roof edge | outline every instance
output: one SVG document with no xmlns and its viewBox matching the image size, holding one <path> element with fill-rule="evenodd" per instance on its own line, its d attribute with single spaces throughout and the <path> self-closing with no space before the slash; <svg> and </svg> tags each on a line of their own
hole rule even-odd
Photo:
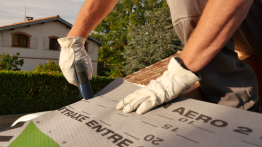
<svg viewBox="0 0 262 147">
<path fill-rule="evenodd" d="M 43 20 L 35 21 L 19 24 L 15 24 L 13 25 L 0 28 L 0 31 L 8 30 L 17 28 L 21 27 L 25 27 L 30 25 L 39 24 L 51 21 L 59 21 L 67 26 L 67 27 L 72 28 L 73 25 L 70 23 L 61 18 L 58 14 L 57 17 L 45 19 Z M 104 45 L 104 43 L 103 43 L 97 39 L 93 37 L 90 35 L 89 34 L 88 39 L 90 39 L 99 44 L 100 45 Z"/>
<path fill-rule="evenodd" d="M 97 39 L 93 37 L 90 35 L 89 34 L 88 38 L 94 41 L 100 45 L 104 46 L 103 45 L 105 44 L 103 43 Z"/>
</svg>

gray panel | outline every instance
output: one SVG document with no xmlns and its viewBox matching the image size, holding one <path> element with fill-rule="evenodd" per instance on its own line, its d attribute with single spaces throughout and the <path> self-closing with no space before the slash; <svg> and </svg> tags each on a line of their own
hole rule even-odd
<svg viewBox="0 0 262 147">
<path fill-rule="evenodd" d="M 139 87 L 120 78 L 118 78 L 96 95 L 93 99 L 80 101 L 55 111 L 43 115 L 33 120 L 36 126 L 44 133 L 51 137 L 59 144 L 64 147 L 70 147 L 74 146 L 81 147 L 91 146 L 93 147 L 116 146 L 120 147 L 133 146 L 135 147 L 140 146 L 162 146 L 166 147 L 181 146 L 197 146 L 201 147 L 220 146 L 228 146 L 249 147 L 262 146 L 262 129 L 261 125 L 262 119 L 261 114 L 256 113 L 199 101 L 180 97 L 143 115 L 138 115 L 134 112 L 125 115 L 122 111 L 115 109 L 116 104 L 126 96 L 139 88 Z M 11 133 L 5 133 L 6 136 Z"/>
</svg>

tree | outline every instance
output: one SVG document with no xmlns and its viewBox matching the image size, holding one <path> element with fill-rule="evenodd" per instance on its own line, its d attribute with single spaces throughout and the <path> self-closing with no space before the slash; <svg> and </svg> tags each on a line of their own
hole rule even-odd
<svg viewBox="0 0 262 147">
<path fill-rule="evenodd" d="M 61 72 L 61 70 L 58 64 L 58 63 L 55 62 L 51 60 L 48 60 L 47 63 L 42 65 L 43 64 L 36 65 L 38 66 L 34 69 L 33 70 L 33 71 L 38 72 Z"/>
<path fill-rule="evenodd" d="M 167 7 L 166 1 L 164 0 L 120 0 L 116 5 L 113 10 L 96 28 L 91 35 L 103 42 L 105 45 L 99 49 L 98 66 L 98 75 L 103 76 L 107 75 L 111 77 L 115 77 L 124 76 L 124 71 L 122 68 L 124 60 L 123 53 L 127 44 L 128 36 L 128 29 L 130 28 L 149 23 L 145 17 L 144 13 L 149 10 L 154 10 L 154 8 L 158 8 Z"/>
<path fill-rule="evenodd" d="M 20 71 L 20 67 L 19 69 L 18 66 L 22 67 L 24 63 L 24 60 L 22 59 L 19 60 L 18 57 L 20 54 L 21 53 L 16 53 L 15 55 L 11 56 L 9 55 L 9 51 L 6 55 L 6 53 L 4 53 L 1 55 L 0 56 L 0 70 L 7 70 Z"/>
<path fill-rule="evenodd" d="M 177 35 L 175 34 L 172 23 L 169 10 L 168 8 L 163 8 L 156 12 L 149 11 L 151 12 L 146 13 L 145 17 L 149 23 L 135 28 L 130 28 L 129 34 L 130 40 L 128 46 L 126 46 L 126 50 L 124 54 L 125 60 L 125 64 L 124 69 L 126 74 L 130 74 L 138 70 L 146 67 L 174 54 L 179 50 L 181 50 L 183 46 Z"/>
</svg>

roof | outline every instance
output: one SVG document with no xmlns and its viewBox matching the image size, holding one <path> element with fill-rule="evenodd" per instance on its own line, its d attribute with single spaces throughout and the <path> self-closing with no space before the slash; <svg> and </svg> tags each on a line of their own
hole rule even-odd
<svg viewBox="0 0 262 147">
<path fill-rule="evenodd" d="M 133 83 L 141 85 L 148 85 L 151 80 L 154 80 L 161 76 L 163 73 L 163 72 L 167 70 L 168 62 L 169 64 L 170 59 L 176 56 L 180 56 L 178 55 L 182 52 L 178 52 L 178 53 L 160 61 L 136 72 L 125 77 L 123 78 L 126 80 Z"/>
<path fill-rule="evenodd" d="M 147 67 L 125 77 L 123 78 L 128 81 L 140 85 L 138 86 L 148 85 L 151 80 L 154 80 L 161 76 L 166 69 L 167 71 L 167 66 L 171 58 L 177 56 L 182 52 L 180 51 L 179 50 L 176 54 L 171 56 L 156 63 L 151 65 L 152 66 Z M 235 51 L 238 55 L 238 57 L 240 60 L 244 60 L 251 56 L 243 52 L 235 50 Z"/>
<path fill-rule="evenodd" d="M 26 21 L 10 24 L 11 25 L 0 26 L 0 31 L 8 30 L 13 29 L 20 27 L 24 27 L 36 24 L 44 24 L 45 22 L 54 21 L 58 21 L 66 25 L 67 27 L 72 28 L 73 25 L 70 23 L 59 17 L 61 16 L 58 15 L 54 15 L 56 16 L 47 17 L 39 19 L 32 20 Z M 95 38 L 90 35 L 89 34 L 88 39 L 92 40 L 100 45 L 105 45 L 102 42 Z"/>
</svg>

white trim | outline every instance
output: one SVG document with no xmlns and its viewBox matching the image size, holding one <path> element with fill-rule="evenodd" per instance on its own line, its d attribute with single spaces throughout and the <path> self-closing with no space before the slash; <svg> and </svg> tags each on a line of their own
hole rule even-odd
<svg viewBox="0 0 262 147">
<path fill-rule="evenodd" d="M 51 111 L 47 111 L 45 112 L 40 112 L 26 115 L 21 117 L 14 122 L 11 126 L 12 127 L 18 123 L 21 122 L 25 122 L 33 119 L 44 114 L 48 112 L 52 112 Z"/>
</svg>

